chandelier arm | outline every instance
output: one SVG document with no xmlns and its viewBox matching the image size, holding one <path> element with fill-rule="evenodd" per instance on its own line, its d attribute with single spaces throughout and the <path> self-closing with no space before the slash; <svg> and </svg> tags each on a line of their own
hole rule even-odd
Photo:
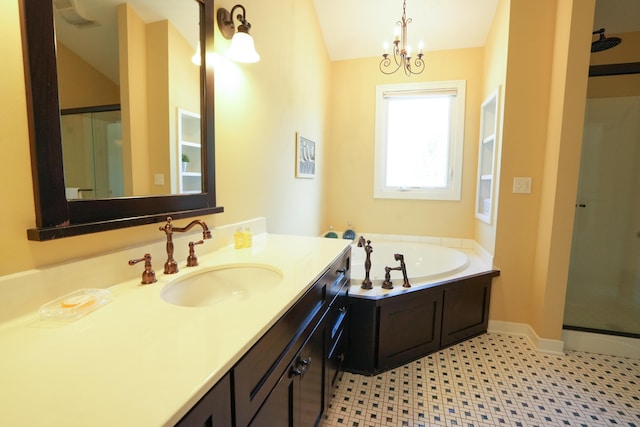
<svg viewBox="0 0 640 427">
<path fill-rule="evenodd" d="M 382 73 L 388 75 L 395 73 L 400 67 L 400 63 L 398 65 L 396 60 L 396 67 L 392 69 L 391 63 L 391 59 L 390 59 L 388 54 L 385 54 L 379 65 L 379 68 Z"/>
</svg>

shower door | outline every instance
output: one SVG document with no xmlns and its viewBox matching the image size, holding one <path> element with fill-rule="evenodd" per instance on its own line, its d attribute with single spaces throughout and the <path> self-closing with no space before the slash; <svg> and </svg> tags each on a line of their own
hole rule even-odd
<svg viewBox="0 0 640 427">
<path fill-rule="evenodd" d="M 121 116 L 119 107 L 106 106 L 108 107 L 91 107 L 84 109 L 63 110 L 61 116 L 61 125 L 65 184 L 68 199 L 88 199 L 118 197 L 124 196 L 124 172 L 122 146 Z"/>
<path fill-rule="evenodd" d="M 640 337 L 640 96 L 589 97 L 587 103 L 581 161 L 579 186 L 577 195 L 572 249 L 564 317 L 565 328 Z"/>
</svg>

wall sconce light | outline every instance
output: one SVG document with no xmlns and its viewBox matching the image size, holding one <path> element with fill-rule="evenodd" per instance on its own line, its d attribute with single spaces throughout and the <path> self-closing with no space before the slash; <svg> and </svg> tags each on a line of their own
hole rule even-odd
<svg viewBox="0 0 640 427">
<path fill-rule="evenodd" d="M 259 62 L 261 56 L 256 52 L 253 39 L 249 32 L 251 25 L 246 19 L 246 12 L 244 6 L 238 4 L 233 7 L 230 12 L 224 8 L 217 9 L 217 21 L 221 34 L 227 39 L 231 39 L 231 45 L 225 55 L 238 62 L 249 63 Z M 242 10 L 237 14 L 236 18 L 240 23 L 236 31 L 233 20 L 233 15 L 237 8 Z"/>
</svg>

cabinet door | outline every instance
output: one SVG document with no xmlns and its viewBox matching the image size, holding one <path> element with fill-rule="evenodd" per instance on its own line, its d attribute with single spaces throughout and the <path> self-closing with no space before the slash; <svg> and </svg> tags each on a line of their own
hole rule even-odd
<svg viewBox="0 0 640 427">
<path fill-rule="evenodd" d="M 486 332 L 488 325 L 489 302 L 492 276 L 482 276 L 464 280 L 446 288 L 444 292 L 442 330 L 441 347 L 447 346 L 481 333 Z"/>
<path fill-rule="evenodd" d="M 300 413 L 299 426 L 304 427 L 314 427 L 320 421 L 324 408 L 324 380 L 325 358 L 325 341 L 326 335 L 323 321 L 310 338 L 300 353 L 299 360 L 305 370 L 299 375 L 300 383 L 299 406 Z"/>
<path fill-rule="evenodd" d="M 295 397 L 298 393 L 295 389 L 298 385 L 297 378 L 291 374 L 291 370 L 287 370 L 280 378 L 276 385 L 250 424 L 251 427 L 294 427 L 297 423 Z"/>
<path fill-rule="evenodd" d="M 440 336 L 442 309 L 442 290 L 431 290 L 418 292 L 390 299 L 380 306 L 379 349 L 378 369 L 383 370 L 392 368 L 406 363 L 437 349 L 440 344 Z"/>
<path fill-rule="evenodd" d="M 297 355 L 292 363 L 279 379 L 277 383 L 250 424 L 251 427 L 313 427 L 318 424 L 322 416 L 324 401 L 324 346 L 325 334 L 324 325 L 320 326 L 315 331 Z"/>
<path fill-rule="evenodd" d="M 228 373 L 224 378 L 219 381 L 176 425 L 180 427 L 232 427 L 231 406 L 231 396 L 230 377 Z"/>
</svg>

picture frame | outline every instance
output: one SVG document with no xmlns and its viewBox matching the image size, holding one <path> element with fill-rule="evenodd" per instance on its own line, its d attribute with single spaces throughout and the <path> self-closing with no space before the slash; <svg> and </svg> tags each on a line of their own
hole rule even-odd
<svg viewBox="0 0 640 427">
<path fill-rule="evenodd" d="M 314 178 L 316 173 L 316 142 L 302 136 L 297 131 L 296 136 L 296 171 L 295 173 L 297 178 Z"/>
</svg>

